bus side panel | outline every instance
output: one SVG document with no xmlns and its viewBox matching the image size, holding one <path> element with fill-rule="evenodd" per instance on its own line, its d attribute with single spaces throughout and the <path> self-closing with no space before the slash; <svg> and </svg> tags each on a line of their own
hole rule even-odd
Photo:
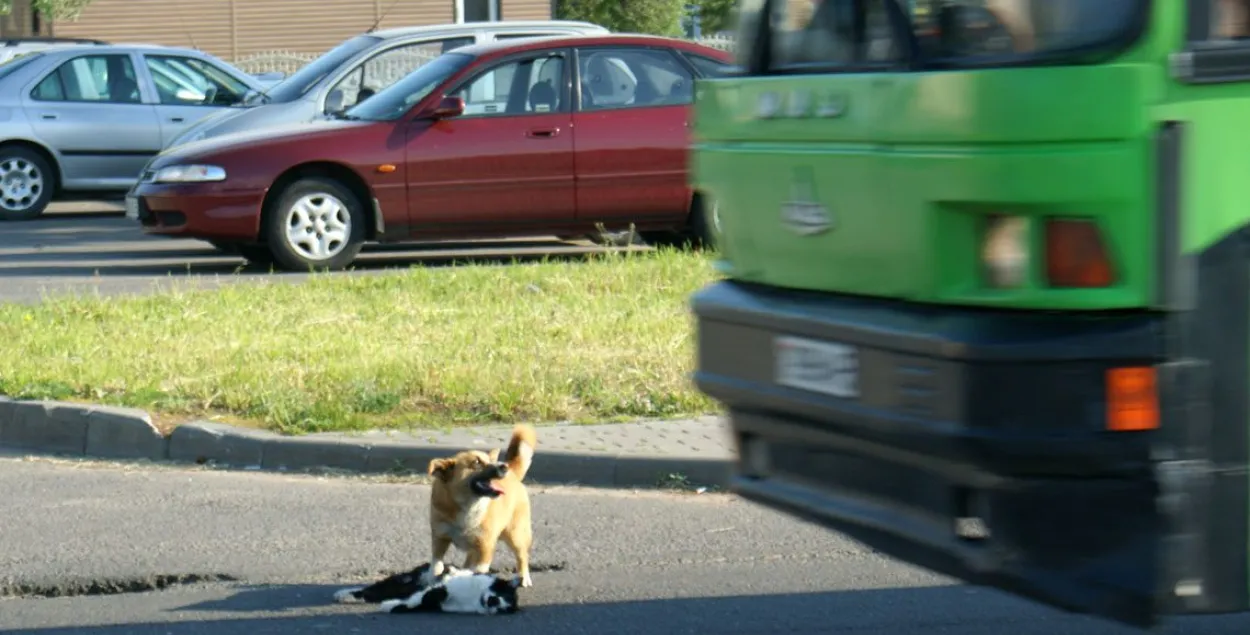
<svg viewBox="0 0 1250 635">
<path fill-rule="evenodd" d="M 1186 386 L 1163 391 L 1174 396 L 1172 403 L 1164 403 L 1170 419 L 1183 421 L 1184 425 L 1165 427 L 1166 442 L 1176 453 L 1174 460 L 1160 463 L 1161 507 L 1170 505 L 1169 488 L 1185 474 L 1205 473 L 1205 484 L 1191 479 L 1188 515 L 1172 518 L 1185 527 L 1174 527 L 1171 535 L 1196 537 L 1188 543 L 1175 537 L 1169 555 L 1177 588 L 1171 590 L 1178 612 L 1229 612 L 1250 609 L 1250 474 L 1246 473 L 1250 451 L 1250 223 L 1247 217 L 1230 232 L 1222 222 L 1230 211 L 1246 209 L 1245 202 L 1210 197 L 1228 186 L 1218 182 L 1229 172 L 1222 164 L 1244 160 L 1224 152 L 1212 136 L 1197 142 L 1197 134 L 1237 135 L 1236 128 L 1199 130 L 1194 122 L 1163 122 L 1157 140 L 1158 177 L 1157 270 L 1156 305 L 1170 314 L 1165 352 L 1174 367 L 1188 369 Z M 1199 125 L 1224 128 L 1218 118 L 1201 117 Z M 1220 236 L 1201 235 L 1207 231 L 1222 232 Z"/>
</svg>

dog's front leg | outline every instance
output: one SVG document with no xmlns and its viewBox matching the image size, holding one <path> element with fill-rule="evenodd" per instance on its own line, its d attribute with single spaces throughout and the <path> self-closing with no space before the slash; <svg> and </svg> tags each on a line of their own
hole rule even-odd
<svg viewBox="0 0 1250 635">
<path fill-rule="evenodd" d="M 496 543 L 493 539 L 482 537 L 476 540 L 467 551 L 464 563 L 464 567 L 478 573 L 489 573 L 496 547 Z"/>
<path fill-rule="evenodd" d="M 444 559 L 452 544 L 452 540 L 448 537 L 442 535 L 434 534 L 431 540 L 430 571 L 431 576 L 435 579 L 443 574 L 446 569 Z"/>
</svg>

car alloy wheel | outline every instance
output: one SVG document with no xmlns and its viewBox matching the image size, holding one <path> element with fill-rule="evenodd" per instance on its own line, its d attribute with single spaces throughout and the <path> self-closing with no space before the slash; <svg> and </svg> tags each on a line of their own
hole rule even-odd
<svg viewBox="0 0 1250 635">
<path fill-rule="evenodd" d="M 43 211 L 31 212 L 44 201 L 47 186 L 43 171 L 37 163 L 21 155 L 6 154 L 0 157 L 0 212 L 6 215 L 10 213 L 17 215 L 36 215 Z"/>
<path fill-rule="evenodd" d="M 288 271 L 337 270 L 351 265 L 366 240 L 367 211 L 360 195 L 336 179 L 320 175 L 305 177 L 283 186 L 279 185 L 280 194 L 266 209 L 262 223 L 263 241 L 277 267 Z M 252 256 L 244 252 L 245 257 L 252 261 Z"/>
<path fill-rule="evenodd" d="M 309 261 L 325 261 L 334 258 L 348 246 L 352 228 L 351 215 L 346 204 L 330 193 L 320 192 L 303 195 L 287 209 L 285 224 L 287 245 L 300 257 Z"/>
</svg>

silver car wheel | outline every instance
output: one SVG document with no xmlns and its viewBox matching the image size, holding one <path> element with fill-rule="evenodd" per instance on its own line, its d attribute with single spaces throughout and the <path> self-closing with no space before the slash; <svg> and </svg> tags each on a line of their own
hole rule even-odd
<svg viewBox="0 0 1250 635">
<path fill-rule="evenodd" d="M 44 191 L 44 177 L 37 166 L 23 158 L 12 157 L 0 160 L 0 207 L 7 211 L 22 212 L 34 206 Z"/>
<path fill-rule="evenodd" d="M 285 226 L 287 243 L 295 253 L 308 260 L 319 261 L 333 258 L 346 248 L 351 231 L 351 216 L 345 203 L 333 195 L 323 192 L 306 195 L 300 198 L 287 210 Z"/>
</svg>

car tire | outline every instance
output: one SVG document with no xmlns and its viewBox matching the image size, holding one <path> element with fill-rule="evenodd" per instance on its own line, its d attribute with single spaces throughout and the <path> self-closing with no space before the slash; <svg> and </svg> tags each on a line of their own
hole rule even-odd
<svg viewBox="0 0 1250 635">
<path fill-rule="evenodd" d="M 649 244 L 655 247 L 698 248 L 714 248 L 718 222 L 717 211 L 714 205 L 709 212 L 702 196 L 695 196 L 692 202 L 687 224 L 685 228 L 678 230 L 667 230 L 643 232 L 642 237 Z"/>
<path fill-rule="evenodd" d="M 716 243 L 716 236 L 719 232 L 719 211 L 715 200 L 709 205 L 703 196 L 696 196 L 692 202 L 688 234 L 698 248 L 714 248 Z"/>
<path fill-rule="evenodd" d="M 356 195 L 338 181 L 322 177 L 310 177 L 296 181 L 285 188 L 265 215 L 265 236 L 275 264 L 284 269 L 292 271 L 325 270 L 339 270 L 352 263 L 363 246 L 365 235 L 365 220 L 364 205 Z"/>
<path fill-rule="evenodd" d="M 55 178 L 52 168 L 40 154 L 30 149 L 18 146 L 0 148 L 0 221 L 15 221 L 32 220 L 42 215 L 51 201 L 55 186 Z"/>
</svg>

